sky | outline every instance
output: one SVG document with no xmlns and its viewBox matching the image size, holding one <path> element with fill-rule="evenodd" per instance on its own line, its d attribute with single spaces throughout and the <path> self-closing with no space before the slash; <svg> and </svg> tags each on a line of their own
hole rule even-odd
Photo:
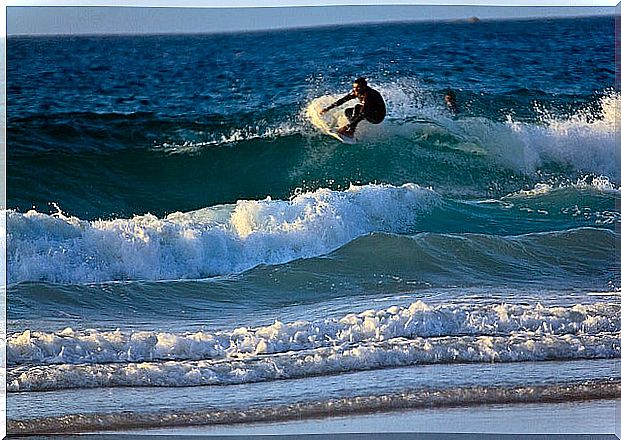
<svg viewBox="0 0 621 440">
<path fill-rule="evenodd" d="M 465 19 L 475 16 L 482 19 L 522 18 L 557 16 L 601 15 L 614 13 L 615 2 L 609 0 L 531 1 L 452 0 L 450 7 L 447 1 L 435 0 L 418 1 L 392 0 L 387 1 L 375 0 L 350 1 L 346 0 L 272 0 L 259 3 L 245 0 L 209 1 L 188 0 L 175 2 L 161 0 L 91 1 L 74 2 L 64 1 L 16 1 L 8 0 L 6 12 L 6 32 L 10 35 L 73 34 L 134 34 L 157 33 L 205 33 L 228 32 L 358 23 L 367 22 Z M 259 4 L 263 7 L 245 7 Z"/>
</svg>

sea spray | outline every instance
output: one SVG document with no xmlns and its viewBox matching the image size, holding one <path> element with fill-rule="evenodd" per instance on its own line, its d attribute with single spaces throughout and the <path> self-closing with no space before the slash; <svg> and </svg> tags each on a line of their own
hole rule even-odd
<svg viewBox="0 0 621 440">
<path fill-rule="evenodd" d="M 522 143 L 522 150 L 525 155 L 523 166 L 531 172 L 538 168 L 547 164 L 553 164 L 569 166 L 580 172 L 604 175 L 615 181 L 619 180 L 618 167 L 614 159 L 619 152 L 616 140 L 617 130 L 615 123 L 615 116 L 621 107 L 621 97 L 618 93 L 612 92 L 602 97 L 599 102 L 603 112 L 599 115 L 593 115 L 591 109 L 580 110 L 568 117 L 560 117 L 537 107 L 540 117 L 540 124 L 530 124 L 514 121 L 509 118 L 507 123 L 513 132 L 517 141 Z M 510 160 L 506 155 L 502 154 L 504 158 Z"/>
</svg>

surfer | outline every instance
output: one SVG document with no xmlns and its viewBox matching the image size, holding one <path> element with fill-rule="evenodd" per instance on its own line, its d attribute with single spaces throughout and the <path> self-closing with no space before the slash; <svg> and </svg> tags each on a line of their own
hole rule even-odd
<svg viewBox="0 0 621 440">
<path fill-rule="evenodd" d="M 444 99 L 445 102 L 448 109 L 453 115 L 457 115 L 459 112 L 459 110 L 456 99 L 456 95 L 454 91 L 450 89 L 446 92 Z"/>
<path fill-rule="evenodd" d="M 379 124 L 384 120 L 386 113 L 386 107 L 383 99 L 380 93 L 376 90 L 368 86 L 365 78 L 361 77 L 354 81 L 352 91 L 332 104 L 321 110 L 322 115 L 333 108 L 337 107 L 350 100 L 358 98 L 361 103 L 353 107 L 345 109 L 345 113 L 350 123 L 338 129 L 338 133 L 352 138 L 359 122 L 366 120 L 373 124 Z"/>
</svg>

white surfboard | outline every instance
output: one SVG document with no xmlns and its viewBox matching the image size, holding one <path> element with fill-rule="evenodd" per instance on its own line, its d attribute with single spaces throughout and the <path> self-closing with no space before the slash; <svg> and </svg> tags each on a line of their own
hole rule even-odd
<svg viewBox="0 0 621 440">
<path fill-rule="evenodd" d="M 338 99 L 338 97 L 327 96 L 323 96 L 313 100 L 308 106 L 306 110 L 306 115 L 311 123 L 322 132 L 337 139 L 342 142 L 348 144 L 355 144 L 357 141 L 356 137 L 350 137 L 339 134 L 337 130 L 349 122 L 342 109 L 337 108 L 333 109 L 322 115 L 321 110 Z"/>
</svg>

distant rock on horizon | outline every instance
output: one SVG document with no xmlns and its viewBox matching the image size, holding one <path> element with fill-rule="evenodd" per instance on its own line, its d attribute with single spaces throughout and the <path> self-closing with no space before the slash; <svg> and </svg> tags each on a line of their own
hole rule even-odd
<svg viewBox="0 0 621 440">
<path fill-rule="evenodd" d="M 471 16 L 473 17 L 465 18 L 461 18 L 453 20 L 451 20 L 455 23 L 477 23 L 481 21 L 482 20 L 475 16 Z"/>
</svg>

